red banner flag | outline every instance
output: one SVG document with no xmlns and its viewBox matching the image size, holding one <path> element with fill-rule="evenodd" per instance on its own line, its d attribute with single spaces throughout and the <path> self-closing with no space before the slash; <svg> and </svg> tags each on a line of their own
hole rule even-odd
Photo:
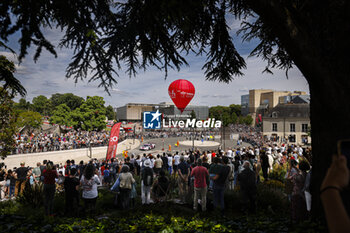
<svg viewBox="0 0 350 233">
<path fill-rule="evenodd" d="M 262 122 L 262 116 L 263 115 L 259 114 L 258 115 L 260 122 Z"/>
<path fill-rule="evenodd" d="M 110 135 L 109 144 L 106 157 L 106 160 L 110 160 L 111 158 L 115 158 L 117 150 L 117 148 L 119 137 L 121 123 L 117 123 L 112 127 Z"/>
</svg>

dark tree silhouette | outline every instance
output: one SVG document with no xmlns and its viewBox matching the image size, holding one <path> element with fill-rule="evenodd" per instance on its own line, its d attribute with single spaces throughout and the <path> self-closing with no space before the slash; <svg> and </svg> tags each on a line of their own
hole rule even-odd
<svg viewBox="0 0 350 233">
<path fill-rule="evenodd" d="M 149 66 L 154 66 L 167 73 L 169 68 L 178 69 L 183 65 L 187 65 L 186 54 L 190 52 L 206 55 L 207 59 L 203 66 L 207 80 L 230 82 L 235 76 L 241 75 L 246 63 L 235 48 L 226 23 L 226 17 L 229 13 L 240 19 L 253 18 L 242 25 L 241 32 L 244 39 L 259 38 L 260 44 L 252 51 L 252 55 L 258 56 L 267 61 L 266 72 L 271 72 L 271 68 L 290 69 L 295 63 L 309 83 L 311 98 L 311 112 L 313 159 L 313 170 L 312 187 L 315 212 L 320 208 L 318 194 L 320 184 L 329 165 L 331 154 L 335 152 L 337 139 L 349 137 L 350 125 L 348 118 L 350 114 L 350 105 L 346 103 L 350 98 L 349 64 L 350 40 L 350 1 L 281 0 L 134 0 L 117 2 L 104 0 L 46 1 L 29 0 L 25 1 L 2 0 L 0 4 L 0 45 L 6 45 L 9 36 L 21 31 L 19 59 L 23 59 L 32 44 L 37 48 L 33 59 L 38 60 L 43 47 L 56 56 L 55 48 L 45 37 L 42 31 L 44 27 L 57 27 L 66 33 L 58 45 L 74 49 L 74 55 L 67 69 L 67 76 L 77 80 L 87 78 L 88 71 L 93 71 L 89 80 L 100 80 L 100 86 L 108 90 L 116 81 L 115 76 L 123 63 L 127 65 L 128 75 L 135 75 L 138 69 L 145 69 Z"/>
</svg>

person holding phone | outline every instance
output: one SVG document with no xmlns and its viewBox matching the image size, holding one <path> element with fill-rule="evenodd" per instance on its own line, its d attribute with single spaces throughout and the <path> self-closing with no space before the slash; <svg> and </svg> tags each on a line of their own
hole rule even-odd
<svg viewBox="0 0 350 233">
<path fill-rule="evenodd" d="M 343 155 L 333 155 L 333 159 L 330 168 L 329 168 L 321 186 L 320 193 L 321 200 L 324 208 L 329 230 L 329 232 L 350 232 L 350 219 L 347 213 L 342 200 L 340 193 L 344 188 L 348 186 L 350 178 L 349 173 L 349 169 L 347 166 L 347 158 Z"/>
</svg>

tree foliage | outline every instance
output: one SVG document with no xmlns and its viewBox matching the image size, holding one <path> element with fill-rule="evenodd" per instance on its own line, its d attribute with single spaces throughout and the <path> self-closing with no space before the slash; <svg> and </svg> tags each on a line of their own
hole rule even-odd
<svg viewBox="0 0 350 233">
<path fill-rule="evenodd" d="M 253 121 L 252 117 L 250 116 L 242 116 L 241 113 L 241 106 L 239 105 L 232 104 L 229 106 L 216 106 L 209 108 L 209 116 L 218 120 L 222 120 L 224 126 L 229 126 L 227 125 L 239 123 L 242 124 L 251 125 Z"/>
<path fill-rule="evenodd" d="M 105 129 L 106 125 L 106 109 L 104 106 L 105 100 L 104 102 L 103 97 L 95 96 L 92 97 L 88 96 L 87 98 L 80 107 L 73 111 L 72 110 L 71 116 L 72 120 L 72 124 L 75 129 L 80 129 L 88 131 L 98 130 L 102 130 Z"/>
<path fill-rule="evenodd" d="M 13 149 L 15 144 L 15 140 L 13 136 L 15 135 L 16 131 L 16 116 L 14 111 L 13 110 L 13 103 L 12 99 L 6 90 L 0 87 L 0 157 L 4 159 L 7 155 L 11 153 Z"/>
<path fill-rule="evenodd" d="M 128 66 L 126 71 L 130 76 L 136 74 L 138 69 L 144 69 L 151 65 L 168 73 L 169 68 L 180 70 L 181 65 L 188 65 L 185 55 L 192 51 L 198 54 L 206 54 L 207 60 L 203 66 L 207 79 L 228 82 L 232 80 L 233 76 L 242 75 L 241 69 L 246 67 L 244 59 L 240 56 L 232 42 L 225 16 L 231 8 L 226 1 L 185 1 L 181 0 L 163 1 L 148 1 L 132 0 L 124 2 L 99 1 L 95 0 L 83 1 L 79 0 L 69 4 L 47 1 L 34 2 L 30 4 L 20 1 L 6 1 L 2 3 L 0 17 L 4 22 L 0 29 L 4 43 L 15 32 L 22 30 L 19 59 L 23 59 L 27 53 L 28 48 L 33 45 L 37 48 L 33 59 L 38 60 L 43 48 L 47 50 L 57 57 L 55 46 L 44 36 L 43 29 L 54 25 L 65 32 L 59 46 L 74 49 L 74 55 L 67 69 L 67 77 L 73 77 L 76 81 L 87 77 L 89 69 L 93 72 L 88 81 L 100 80 L 100 85 L 107 90 L 116 81 L 113 74 L 117 74 L 116 66 L 119 70 L 124 62 Z M 21 19 L 14 22 L 14 18 Z"/>
<path fill-rule="evenodd" d="M 50 123 L 57 124 L 61 126 L 71 126 L 71 109 L 65 104 L 60 104 L 60 105 L 56 107 L 56 108 L 53 112 L 51 117 L 50 118 Z"/>
<path fill-rule="evenodd" d="M 21 98 L 18 103 L 14 103 L 14 109 L 18 111 L 27 111 L 31 109 L 31 103 L 28 101 L 25 100 L 27 99 Z"/>
<path fill-rule="evenodd" d="M 47 97 L 43 95 L 39 95 L 39 96 L 33 98 L 32 103 L 32 107 L 33 111 L 35 111 L 43 115 L 51 115 L 51 109 L 52 107 L 51 102 Z"/>
<path fill-rule="evenodd" d="M 14 74 L 16 70 L 15 67 L 14 63 L 8 60 L 5 56 L 1 55 L 0 56 L 0 83 L 3 83 L 3 88 L 8 91 L 11 96 L 13 96 L 18 93 L 22 96 L 26 96 L 26 91 L 18 79 L 14 77 Z M 0 48 L 1 46 L 1 40 L 0 42 Z"/>
<path fill-rule="evenodd" d="M 249 115 L 245 116 L 240 116 L 238 120 L 239 123 L 241 124 L 252 125 L 253 121 L 253 118 Z"/>
<path fill-rule="evenodd" d="M 52 94 L 52 96 L 50 98 L 51 103 L 53 108 L 55 108 L 62 104 L 66 104 L 71 110 L 75 110 L 76 108 L 80 107 L 84 100 L 84 98 L 77 96 L 71 93 L 59 94 L 61 93 L 55 93 L 57 94 Z"/>
<path fill-rule="evenodd" d="M 28 132 L 32 132 L 36 129 L 40 129 L 42 124 L 42 117 L 39 112 L 27 111 L 25 112 L 20 113 L 17 119 L 17 126 L 20 127 L 24 127 L 28 129 L 30 131 Z"/>
<path fill-rule="evenodd" d="M 106 116 L 108 119 L 109 120 L 116 120 L 115 113 L 113 107 L 110 105 L 109 104 L 106 108 Z"/>
</svg>

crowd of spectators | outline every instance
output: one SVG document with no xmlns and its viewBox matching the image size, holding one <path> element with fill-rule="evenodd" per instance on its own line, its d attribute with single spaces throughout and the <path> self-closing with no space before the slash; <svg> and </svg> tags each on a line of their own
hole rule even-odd
<svg viewBox="0 0 350 233">
<path fill-rule="evenodd" d="M 16 144 L 12 154 L 23 154 L 43 152 L 76 149 L 92 147 L 107 146 L 109 141 L 109 132 L 104 131 L 100 132 L 94 131 L 78 131 L 72 130 L 68 132 L 59 134 L 55 133 L 36 133 L 28 134 L 26 133 L 15 135 L 16 140 Z M 119 142 L 120 142 L 128 138 L 146 139 L 176 137 L 182 137 L 191 138 L 193 134 L 198 139 L 211 136 L 218 134 L 218 131 L 193 132 L 183 131 L 155 131 L 138 133 L 130 132 L 126 132 L 122 130 L 120 133 Z"/>
<path fill-rule="evenodd" d="M 84 148 L 89 147 L 106 146 L 108 143 L 109 134 L 105 131 L 101 132 L 97 132 L 77 131 L 72 130 L 72 131 L 65 133 L 58 134 L 52 133 L 41 133 L 23 134 L 15 135 L 16 139 L 16 145 L 13 154 L 21 154 L 42 152 L 63 150 Z"/>
<path fill-rule="evenodd" d="M 134 208 L 136 198 L 140 198 L 142 204 L 148 204 L 166 200 L 173 191 L 178 189 L 178 197 L 179 203 L 188 203 L 189 197 L 193 205 L 193 209 L 206 211 L 208 205 L 207 198 L 208 191 L 213 194 L 213 206 L 223 214 L 225 213 L 225 205 L 224 194 L 226 190 L 234 190 L 235 186 L 239 185 L 246 212 L 255 212 L 256 206 L 257 184 L 268 180 L 274 164 L 282 164 L 290 163 L 286 179 L 290 180 L 292 187 L 289 197 L 292 203 L 293 219 L 298 220 L 305 219 L 307 215 L 307 203 L 304 197 L 308 189 L 305 185 L 309 176 L 308 171 L 310 167 L 304 155 L 306 150 L 298 146 L 289 146 L 265 145 L 261 147 L 238 147 L 234 149 L 211 151 L 188 151 L 171 153 L 167 152 L 155 155 L 147 154 L 132 155 L 122 159 L 114 158 L 109 161 L 93 159 L 88 162 L 81 161 L 77 164 L 72 160 L 67 160 L 65 164 L 56 164 L 50 161 L 44 161 L 33 168 L 27 167 L 22 162 L 18 168 L 8 169 L 4 166 L 0 172 L 1 198 L 13 198 L 36 185 L 44 185 L 45 211 L 47 215 L 53 215 L 54 192 L 65 192 L 67 213 L 73 214 L 78 212 L 81 198 L 84 204 L 84 213 L 93 214 L 95 209 L 99 187 L 111 189 L 116 195 L 115 204 L 124 209 Z M 141 186 L 141 195 L 136 194 L 136 185 Z M 171 178 L 177 182 L 170 182 Z M 137 185 L 136 180 L 142 182 Z"/>
</svg>

